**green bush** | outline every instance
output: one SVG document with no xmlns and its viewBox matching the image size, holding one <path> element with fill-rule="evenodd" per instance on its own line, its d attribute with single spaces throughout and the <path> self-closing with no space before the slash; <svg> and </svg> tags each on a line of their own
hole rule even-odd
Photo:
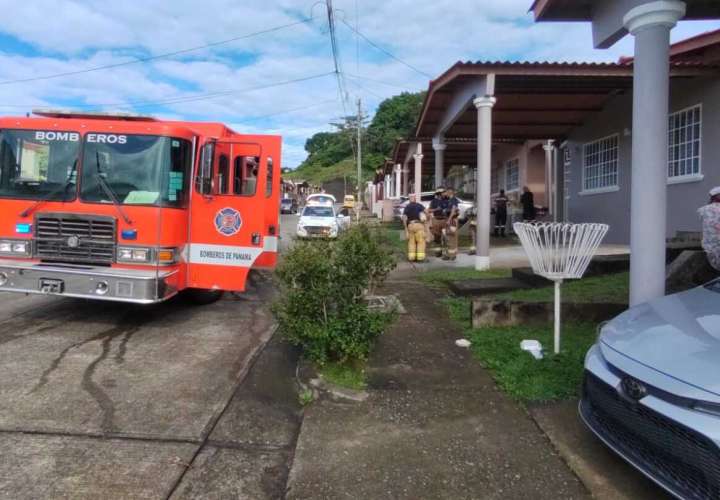
<svg viewBox="0 0 720 500">
<path fill-rule="evenodd" d="M 306 356 L 320 364 L 367 358 L 375 338 L 380 335 L 390 319 L 388 314 L 369 310 L 364 299 L 366 293 L 371 293 L 385 278 L 395 264 L 392 256 L 378 231 L 361 224 L 350 228 L 335 241 L 297 241 L 276 270 L 282 292 L 273 306 L 281 334 L 292 343 L 302 347 Z"/>
</svg>

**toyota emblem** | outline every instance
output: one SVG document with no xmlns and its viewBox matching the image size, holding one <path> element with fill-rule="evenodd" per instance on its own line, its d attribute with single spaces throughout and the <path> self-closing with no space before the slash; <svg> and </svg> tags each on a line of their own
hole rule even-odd
<svg viewBox="0 0 720 500">
<path fill-rule="evenodd" d="M 621 380 L 621 385 L 625 394 L 630 398 L 637 401 L 641 399 L 647 395 L 647 389 L 644 384 L 635 379 L 631 377 L 626 377 Z"/>
<path fill-rule="evenodd" d="M 79 246 L 80 242 L 79 237 L 75 235 L 71 236 L 67 239 L 67 246 L 71 248 L 76 248 Z"/>
</svg>

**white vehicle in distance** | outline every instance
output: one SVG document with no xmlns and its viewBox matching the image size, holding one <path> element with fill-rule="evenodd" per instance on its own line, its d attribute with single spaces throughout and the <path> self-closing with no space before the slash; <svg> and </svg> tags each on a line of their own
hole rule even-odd
<svg viewBox="0 0 720 500">
<path fill-rule="evenodd" d="M 298 222 L 296 234 L 298 238 L 337 238 L 340 232 L 344 230 L 350 222 L 350 218 L 342 213 L 336 213 L 333 206 L 327 206 L 316 204 L 311 205 L 307 205 L 303 210 Z"/>
<path fill-rule="evenodd" d="M 316 193 L 308 196 L 306 200 L 306 206 L 314 205 L 317 206 L 327 206 L 334 207 L 337 202 L 335 197 L 332 195 L 324 193 Z"/>
</svg>

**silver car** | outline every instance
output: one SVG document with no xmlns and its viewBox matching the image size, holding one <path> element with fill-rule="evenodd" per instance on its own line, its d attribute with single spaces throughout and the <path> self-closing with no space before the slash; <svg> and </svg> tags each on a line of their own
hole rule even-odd
<svg viewBox="0 0 720 500">
<path fill-rule="evenodd" d="M 688 499 L 720 499 L 720 279 L 701 287 L 658 299 L 631 308 L 603 326 L 597 342 L 587 353 L 580 414 L 587 426 L 612 449 L 646 475 L 675 496 Z"/>
</svg>

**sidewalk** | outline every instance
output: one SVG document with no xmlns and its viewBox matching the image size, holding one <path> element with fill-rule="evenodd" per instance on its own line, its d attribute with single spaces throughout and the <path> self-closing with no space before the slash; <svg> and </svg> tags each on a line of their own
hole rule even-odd
<svg viewBox="0 0 720 500">
<path fill-rule="evenodd" d="M 444 308 L 433 291 L 407 281 L 410 270 L 395 272 L 385 288 L 398 294 L 408 313 L 399 317 L 394 327 L 381 338 L 369 364 L 370 395 L 363 403 L 338 403 L 323 399 L 308 408 L 302 426 L 289 479 L 287 498 L 413 498 L 531 498 L 535 499 L 590 498 L 589 493 L 556 453 L 547 439 L 525 412 L 498 390 L 487 372 L 463 349 L 453 344 L 460 334 L 449 322 Z"/>
</svg>

